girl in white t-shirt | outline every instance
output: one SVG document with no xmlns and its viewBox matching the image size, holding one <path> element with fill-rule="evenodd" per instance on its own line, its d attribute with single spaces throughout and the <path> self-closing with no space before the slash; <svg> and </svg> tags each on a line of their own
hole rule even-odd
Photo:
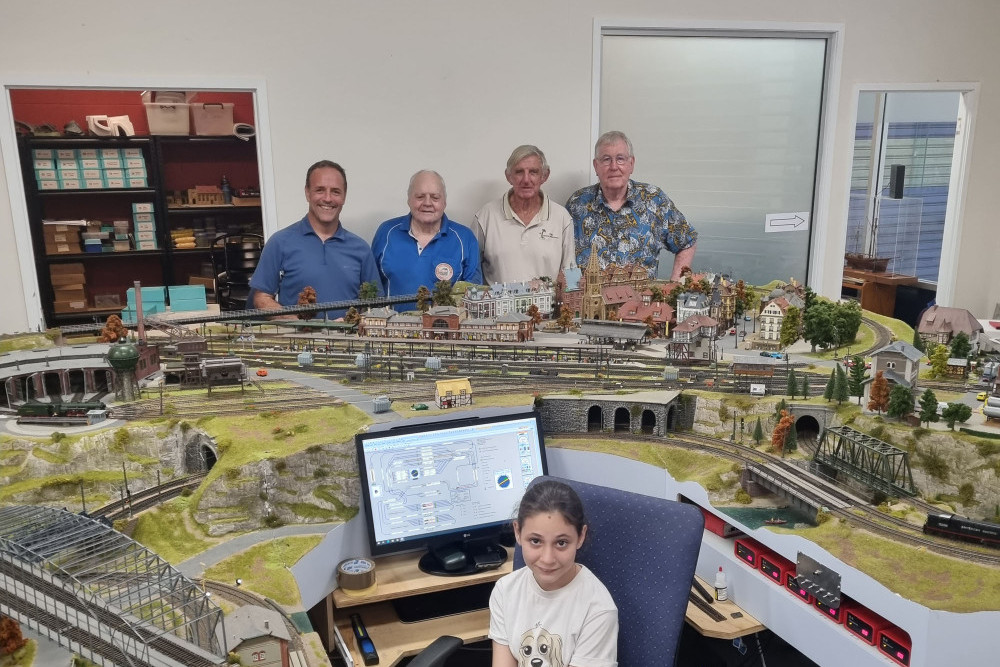
<svg viewBox="0 0 1000 667">
<path fill-rule="evenodd" d="M 493 641 L 493 667 L 617 667 L 618 611 L 606 588 L 589 569 L 575 561 L 577 550 L 583 545 L 587 535 L 587 526 L 582 503 L 573 489 L 564 483 L 541 478 L 529 487 L 522 498 L 513 527 L 526 565 L 497 581 L 490 600 L 491 619 L 489 636 Z"/>
</svg>

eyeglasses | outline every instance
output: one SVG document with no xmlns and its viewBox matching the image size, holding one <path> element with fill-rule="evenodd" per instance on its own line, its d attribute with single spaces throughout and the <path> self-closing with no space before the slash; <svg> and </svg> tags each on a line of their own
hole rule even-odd
<svg viewBox="0 0 1000 667">
<path fill-rule="evenodd" d="M 606 155 L 606 156 L 599 157 L 597 161 L 604 167 L 609 167 L 613 162 L 619 166 L 624 166 L 628 162 L 631 157 L 623 155 L 611 156 Z"/>
</svg>

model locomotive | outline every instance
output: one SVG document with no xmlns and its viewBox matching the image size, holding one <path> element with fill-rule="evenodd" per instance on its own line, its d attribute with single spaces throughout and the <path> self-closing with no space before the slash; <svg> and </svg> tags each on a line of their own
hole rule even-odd
<svg viewBox="0 0 1000 667">
<path fill-rule="evenodd" d="M 987 523 L 949 514 L 936 515 L 932 514 L 928 516 L 922 531 L 927 534 L 937 535 L 954 539 L 978 543 L 1000 549 L 1000 524 Z"/>
<path fill-rule="evenodd" d="M 87 423 L 87 415 L 90 410 L 106 410 L 106 405 L 100 401 L 88 401 L 90 402 L 26 403 L 18 407 L 18 423 L 53 423 L 72 424 Z"/>
</svg>

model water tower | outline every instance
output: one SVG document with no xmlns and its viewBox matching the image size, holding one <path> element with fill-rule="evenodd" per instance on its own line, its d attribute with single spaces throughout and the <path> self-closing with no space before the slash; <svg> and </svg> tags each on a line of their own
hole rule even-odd
<svg viewBox="0 0 1000 667">
<path fill-rule="evenodd" d="M 133 402 L 139 398 L 139 389 L 135 372 L 140 355 L 137 346 L 128 342 L 122 342 L 111 345 L 106 357 L 108 362 L 114 370 L 114 387 L 116 400 L 123 402 Z"/>
</svg>

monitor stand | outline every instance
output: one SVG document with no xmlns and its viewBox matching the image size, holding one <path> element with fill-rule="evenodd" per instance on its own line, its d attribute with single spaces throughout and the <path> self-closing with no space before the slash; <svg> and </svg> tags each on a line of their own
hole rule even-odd
<svg viewBox="0 0 1000 667">
<path fill-rule="evenodd" d="M 491 540 L 476 540 L 478 541 L 454 542 L 433 547 L 421 557 L 418 563 L 420 570 L 431 575 L 448 576 L 461 576 L 499 567 L 507 560 L 507 551 L 499 544 Z"/>
</svg>

